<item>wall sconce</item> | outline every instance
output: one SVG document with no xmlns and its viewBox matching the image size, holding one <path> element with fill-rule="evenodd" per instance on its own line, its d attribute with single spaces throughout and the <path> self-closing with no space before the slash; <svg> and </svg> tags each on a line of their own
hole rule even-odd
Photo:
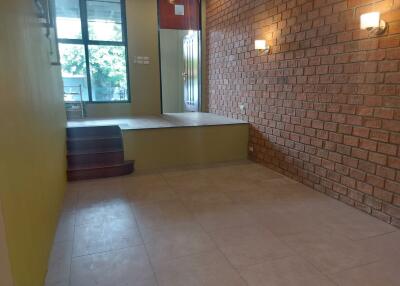
<svg viewBox="0 0 400 286">
<path fill-rule="evenodd" d="M 259 54 L 260 55 L 267 54 L 269 52 L 270 48 L 267 44 L 266 40 L 255 40 L 255 50 L 258 50 Z"/>
<path fill-rule="evenodd" d="M 363 14 L 360 17 L 360 29 L 364 30 L 368 30 L 371 34 L 379 35 L 384 33 L 387 28 L 387 23 L 380 18 L 380 13 L 378 12 L 373 12 L 369 13 Z"/>
</svg>

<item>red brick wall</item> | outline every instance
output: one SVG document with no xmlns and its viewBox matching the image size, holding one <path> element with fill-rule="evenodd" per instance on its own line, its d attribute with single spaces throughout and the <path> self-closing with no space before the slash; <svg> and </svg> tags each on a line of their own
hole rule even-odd
<svg viewBox="0 0 400 286">
<path fill-rule="evenodd" d="M 207 51 L 209 108 L 211 112 L 249 121 L 252 125 L 250 144 L 254 147 L 251 157 L 303 183 L 394 225 L 400 226 L 400 16 L 400 0 L 314 0 L 275 0 L 208 0 L 207 5 Z M 389 28 L 383 36 L 373 36 L 359 29 L 359 15 L 369 11 L 381 11 L 383 19 L 389 23 Z M 272 48 L 269 55 L 259 55 L 254 49 L 254 40 L 260 38 L 267 39 Z"/>
</svg>

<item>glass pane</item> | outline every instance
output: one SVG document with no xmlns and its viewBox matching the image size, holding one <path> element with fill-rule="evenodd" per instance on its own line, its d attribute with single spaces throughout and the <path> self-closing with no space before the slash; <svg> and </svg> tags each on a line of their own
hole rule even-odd
<svg viewBox="0 0 400 286">
<path fill-rule="evenodd" d="M 59 44 L 59 48 L 62 68 L 62 74 L 64 85 L 64 100 L 67 102 L 73 102 L 80 101 L 82 96 L 82 98 L 85 102 L 89 100 L 88 92 L 86 63 L 84 45 L 66 44 Z"/>
<path fill-rule="evenodd" d="M 56 0 L 56 19 L 58 38 L 63 39 L 81 39 L 82 37 L 81 25 L 80 14 L 79 0 Z"/>
<path fill-rule="evenodd" d="M 88 0 L 87 3 L 88 23 L 89 37 L 90 40 L 107 41 L 116 41 L 121 42 L 123 38 L 122 37 L 122 25 L 121 4 L 119 0 L 103 1 L 96 1 Z"/>
<path fill-rule="evenodd" d="M 128 101 L 128 96 L 127 72 L 126 65 L 126 54 L 125 47 L 117 46 L 89 46 L 89 55 L 92 90 L 92 101 Z"/>
</svg>

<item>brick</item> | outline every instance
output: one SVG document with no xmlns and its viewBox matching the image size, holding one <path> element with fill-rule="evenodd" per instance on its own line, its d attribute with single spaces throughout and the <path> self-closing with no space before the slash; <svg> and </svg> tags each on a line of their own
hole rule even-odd
<svg viewBox="0 0 400 286">
<path fill-rule="evenodd" d="M 379 143 L 378 144 L 378 152 L 383 153 L 389 155 L 396 155 L 397 153 L 397 146 L 393 144 Z"/>
<path fill-rule="evenodd" d="M 382 201 L 378 199 L 368 195 L 366 197 L 365 195 L 364 203 L 369 206 L 373 208 L 373 209 L 380 210 L 382 207 Z"/>
<path fill-rule="evenodd" d="M 355 207 L 360 210 L 366 213 L 371 214 L 372 210 L 372 208 L 360 202 L 356 201 L 355 203 Z"/>
<path fill-rule="evenodd" d="M 394 195 L 393 202 L 393 204 L 399 207 L 400 207 L 400 195 Z"/>
<path fill-rule="evenodd" d="M 391 133 L 390 137 L 389 142 L 393 144 L 400 144 L 400 134 Z"/>
<path fill-rule="evenodd" d="M 335 167 L 335 171 L 343 175 L 348 175 L 349 173 L 350 168 L 341 164 L 337 164 L 336 162 Z"/>
<path fill-rule="evenodd" d="M 377 142 L 370 140 L 364 139 L 360 139 L 360 142 L 359 147 L 363 149 L 364 149 L 371 151 L 376 151 L 377 149 Z"/>
<path fill-rule="evenodd" d="M 379 188 L 383 188 L 385 185 L 385 180 L 382 178 L 381 177 L 370 174 L 367 174 L 366 183 L 367 181 L 367 183 Z"/>
<path fill-rule="evenodd" d="M 355 168 L 359 167 L 358 166 L 359 161 L 358 159 L 346 156 L 343 156 L 343 164 L 350 167 Z"/>
<path fill-rule="evenodd" d="M 351 168 L 349 174 L 350 172 L 350 177 L 355 178 L 357 180 L 361 181 L 365 181 L 366 175 L 366 173 L 365 172 L 358 169 L 355 169 Z"/>
<path fill-rule="evenodd" d="M 399 70 L 399 67 L 398 69 L 399 62 L 397 61 L 383 61 L 379 63 L 379 67 L 378 68 L 379 72 L 391 72 Z"/>
<path fill-rule="evenodd" d="M 391 168 L 395 169 L 400 170 L 400 158 L 398 157 L 389 157 L 388 160 L 388 166 Z"/>
<path fill-rule="evenodd" d="M 368 138 L 369 136 L 370 129 L 369 128 L 359 127 L 357 126 L 353 128 L 353 135 L 356 136 L 361 137 Z"/>
<path fill-rule="evenodd" d="M 346 145 L 341 144 L 337 144 L 336 149 L 337 152 L 341 154 L 350 156 L 351 154 L 351 147 Z"/>
<path fill-rule="evenodd" d="M 398 219 L 400 218 L 400 207 L 398 207 L 385 203 L 384 203 L 382 208 L 383 212 L 389 215 Z"/>
<path fill-rule="evenodd" d="M 349 0 L 348 3 L 348 8 L 352 8 L 362 6 L 369 4 L 374 3 L 377 1 L 375 0 Z"/>
<path fill-rule="evenodd" d="M 390 223 L 391 221 L 391 217 L 388 215 L 380 211 L 372 210 L 372 216 L 373 216 L 387 223 Z"/>
<path fill-rule="evenodd" d="M 399 84 L 400 82 L 400 72 L 397 72 L 393 73 L 386 73 L 385 76 L 385 83 L 392 84 Z"/>
<path fill-rule="evenodd" d="M 359 138 L 352 136 L 347 136 L 345 135 L 343 139 L 343 143 L 346 145 L 353 146 L 357 147 L 359 143 Z"/>
<path fill-rule="evenodd" d="M 382 121 L 383 125 L 383 129 L 390 131 L 396 132 L 400 132 L 400 120 L 384 120 Z"/>
<path fill-rule="evenodd" d="M 373 128 L 381 128 L 382 124 L 382 120 L 381 119 L 371 118 L 365 118 L 364 120 L 364 124 L 362 124 L 366 127 Z"/>
<path fill-rule="evenodd" d="M 389 137 L 390 133 L 386 131 L 376 130 L 371 130 L 369 138 L 374 140 L 383 142 L 387 142 L 389 141 Z"/>
<path fill-rule="evenodd" d="M 354 206 L 355 203 L 354 200 L 353 200 L 347 196 L 343 195 L 340 195 L 339 198 L 339 200 L 347 204 L 347 205 Z"/>
<path fill-rule="evenodd" d="M 360 192 L 353 190 L 349 190 L 348 195 L 349 197 L 355 201 L 362 202 L 363 202 L 365 194 L 364 194 L 361 192 Z"/>
<path fill-rule="evenodd" d="M 377 166 L 376 175 L 381 176 L 381 177 L 393 180 L 395 179 L 396 173 L 393 169 L 381 166 Z"/>
<path fill-rule="evenodd" d="M 375 188 L 373 194 L 374 197 L 379 199 L 383 201 L 391 203 L 393 199 L 393 194 L 385 190 L 377 188 Z"/>
<path fill-rule="evenodd" d="M 387 163 L 387 155 L 382 154 L 373 152 L 369 152 L 369 155 L 368 160 L 375 163 L 382 165 L 386 165 Z"/>
<path fill-rule="evenodd" d="M 392 37 L 388 38 L 381 38 L 379 41 L 379 48 L 389 48 L 398 47 L 400 42 L 399 39 Z"/>
<path fill-rule="evenodd" d="M 359 182 L 358 180 L 357 184 L 356 189 L 362 192 L 367 194 L 371 194 L 372 196 L 373 190 L 373 186 L 370 185 L 366 183 L 362 182 Z"/>
<path fill-rule="evenodd" d="M 356 158 L 358 159 L 362 159 L 367 160 L 368 156 L 368 152 L 367 150 L 363 150 L 358 148 L 352 148 L 352 151 L 351 156 Z"/>
<path fill-rule="evenodd" d="M 375 108 L 374 112 L 374 116 L 379 118 L 386 119 L 393 119 L 394 115 L 394 111 L 393 109 L 385 108 Z"/>
<path fill-rule="evenodd" d="M 399 182 L 391 181 L 387 180 L 385 184 L 386 189 L 391 192 L 398 193 L 400 194 L 400 184 Z"/>
</svg>

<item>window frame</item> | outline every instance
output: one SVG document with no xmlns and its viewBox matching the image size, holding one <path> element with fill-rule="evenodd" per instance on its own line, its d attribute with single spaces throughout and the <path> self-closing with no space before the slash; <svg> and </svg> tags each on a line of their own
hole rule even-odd
<svg viewBox="0 0 400 286">
<path fill-rule="evenodd" d="M 57 40 L 58 44 L 70 44 L 83 45 L 85 53 L 85 60 L 87 77 L 88 93 L 88 100 L 84 100 L 85 103 L 96 104 L 110 104 L 131 103 L 131 90 L 129 62 L 128 49 L 127 24 L 126 9 L 126 0 L 120 0 L 121 11 L 122 41 L 108 41 L 90 40 L 89 35 L 88 21 L 87 4 L 88 1 L 93 1 L 115 3 L 115 2 L 104 0 L 78 0 L 79 3 L 81 27 L 81 32 L 82 36 L 81 39 L 68 39 L 58 38 Z M 125 47 L 126 76 L 127 78 L 127 100 L 119 101 L 93 101 L 92 94 L 92 84 L 90 66 L 90 61 L 89 46 L 114 46 Z M 58 17 L 55 15 L 55 19 Z"/>
</svg>

